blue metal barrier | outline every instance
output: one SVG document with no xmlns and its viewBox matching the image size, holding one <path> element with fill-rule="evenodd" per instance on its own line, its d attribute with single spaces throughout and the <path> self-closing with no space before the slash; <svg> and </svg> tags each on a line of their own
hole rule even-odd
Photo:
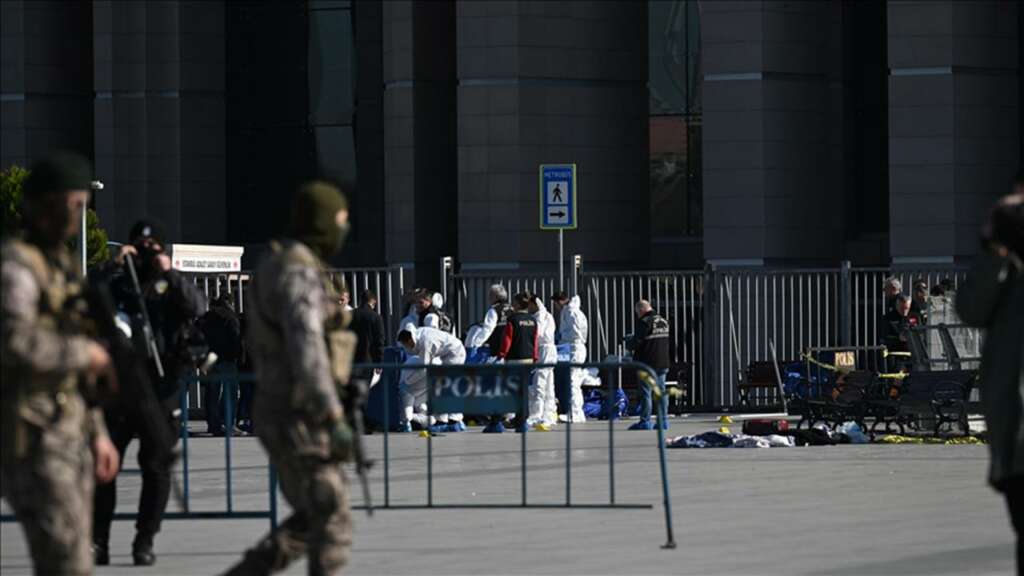
<svg viewBox="0 0 1024 576">
<path fill-rule="evenodd" d="M 573 504 L 571 496 L 572 487 L 572 422 L 571 411 L 566 426 L 566 493 L 565 504 L 535 504 L 528 501 L 527 468 L 527 432 L 521 434 L 521 496 L 519 504 L 487 503 L 439 503 L 434 501 L 433 479 L 433 434 L 427 436 L 426 501 L 422 504 L 391 505 L 389 498 L 388 454 L 389 434 L 392 424 L 385 399 L 385 421 L 383 426 L 384 478 L 385 504 L 374 509 L 484 509 L 521 508 L 652 509 L 651 504 L 624 504 L 616 502 L 615 489 L 614 419 L 609 418 L 609 502 L 605 504 Z M 588 362 L 590 363 L 438 365 L 422 366 L 428 372 L 428 413 L 472 412 L 471 408 L 480 409 L 481 404 L 477 402 L 460 405 L 447 403 L 437 407 L 439 394 L 444 386 L 438 379 L 454 375 L 476 377 L 478 385 L 485 378 L 496 380 L 511 373 L 519 372 L 519 383 L 531 381 L 529 376 L 534 370 L 551 368 L 555 370 L 556 386 L 570 386 L 571 370 L 592 368 L 616 370 L 630 369 L 646 373 L 659 388 L 664 398 L 665 389 L 654 371 L 647 365 L 636 362 Z M 671 549 L 676 547 L 672 520 L 664 432 L 666 419 L 665 402 L 657 401 L 657 436 L 667 539 L 663 548 Z M 499 414 L 515 410 L 524 417 L 528 411 L 528 384 L 518 386 L 514 392 L 517 396 L 505 395 L 506 404 L 498 403 L 486 412 Z M 382 369 L 382 378 L 397 378 L 399 370 L 395 364 L 360 364 L 353 369 L 367 373 L 375 369 Z M 617 382 L 608 378 L 607 386 L 610 415 Z M 388 382 L 383 381 L 377 384 L 387 386 Z"/>
<path fill-rule="evenodd" d="M 182 379 L 179 392 L 180 401 L 179 430 L 181 441 L 181 484 L 173 483 L 172 488 L 182 508 L 182 512 L 166 512 L 162 518 L 169 520 L 257 519 L 269 518 L 272 530 L 277 524 L 277 487 L 276 474 L 272 466 L 269 466 L 269 507 L 265 510 L 235 511 L 233 502 L 232 457 L 231 445 L 232 439 L 231 429 L 227 430 L 224 439 L 225 461 L 225 497 L 226 501 L 224 510 L 201 511 L 191 511 L 190 496 L 188 405 L 188 385 L 198 382 L 220 383 L 224 385 L 223 398 L 226 424 L 233 425 L 234 402 L 240 382 L 254 382 L 254 375 L 233 373 L 227 374 L 216 374 Z M 136 513 L 116 513 L 113 520 L 136 520 Z M 0 522 L 12 522 L 17 519 L 12 515 L 1 515 Z"/>
<path fill-rule="evenodd" d="M 214 374 L 185 380 L 180 396 L 181 410 L 179 423 L 182 446 L 180 500 L 183 511 L 165 513 L 164 519 L 270 519 L 272 530 L 277 524 L 277 485 L 276 474 L 272 466 L 268 466 L 269 492 L 269 507 L 265 510 L 238 511 L 234 508 L 232 481 L 232 435 L 234 404 L 239 382 L 253 382 L 252 374 Z M 223 398 L 227 430 L 224 439 L 225 475 L 225 510 L 197 511 L 191 510 L 190 493 L 187 384 L 193 382 L 222 382 L 225 387 Z M 615 492 L 614 419 L 608 418 L 609 476 L 609 502 L 605 504 L 573 504 L 572 499 L 572 416 L 566 424 L 565 504 L 545 504 L 529 503 L 528 496 L 527 454 L 527 433 L 521 434 L 521 497 L 518 504 L 485 503 L 435 503 L 433 495 L 433 438 L 428 436 L 427 455 L 427 501 L 423 504 L 391 505 L 390 496 L 389 451 L 391 418 L 389 394 L 384 394 L 383 454 L 384 504 L 374 509 L 416 509 L 427 508 L 472 509 L 514 508 L 651 509 L 651 504 L 624 504 L 617 501 Z M 665 391 L 654 371 L 644 364 L 632 362 L 598 363 L 575 363 L 509 365 L 497 364 L 424 367 L 432 377 L 428 377 L 428 405 L 432 407 L 437 400 L 436 378 L 456 373 L 495 378 L 518 371 L 521 384 L 516 391 L 516 409 L 523 417 L 527 414 L 530 374 L 537 369 L 554 368 L 556 385 L 569 387 L 572 369 L 598 368 L 619 371 L 629 369 L 647 373 L 651 382 L 657 382 L 663 395 Z M 657 403 L 657 436 L 667 539 L 664 548 L 675 548 L 663 427 L 666 417 L 664 401 Z M 382 369 L 382 378 L 398 378 L 400 366 L 393 364 L 366 364 L 354 366 L 355 372 L 371 373 L 375 369 Z M 609 415 L 617 383 L 610 377 L 607 383 Z M 115 514 L 115 520 L 133 520 L 137 516 L 132 513 Z M 15 520 L 13 516 L 5 515 L 0 520 L 7 522 Z M 366 506 L 352 506 L 356 511 Z"/>
</svg>

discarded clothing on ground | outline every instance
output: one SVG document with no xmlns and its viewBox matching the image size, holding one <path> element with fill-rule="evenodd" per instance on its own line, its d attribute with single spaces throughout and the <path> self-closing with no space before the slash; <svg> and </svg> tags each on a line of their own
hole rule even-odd
<svg viewBox="0 0 1024 576">
<path fill-rule="evenodd" d="M 748 448 L 791 447 L 796 446 L 793 438 L 789 436 L 774 435 L 762 436 L 753 436 L 741 434 L 730 434 L 714 431 L 710 431 L 698 435 L 688 436 L 680 436 L 667 440 L 667 448 L 721 448 L 725 447 Z"/>
</svg>

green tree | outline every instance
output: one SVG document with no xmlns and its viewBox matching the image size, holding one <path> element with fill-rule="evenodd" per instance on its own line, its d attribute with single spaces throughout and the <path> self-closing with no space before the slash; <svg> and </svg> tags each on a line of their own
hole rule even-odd
<svg viewBox="0 0 1024 576">
<path fill-rule="evenodd" d="M 2 219 L 2 229 L 0 233 L 4 236 L 17 234 L 22 230 L 21 209 L 24 183 L 30 172 L 24 168 L 16 165 L 12 165 L 0 173 L 0 208 Z M 108 235 L 100 224 L 98 216 L 94 210 L 89 209 L 86 216 L 87 230 L 87 245 L 88 263 L 90 267 L 103 263 L 109 258 Z M 77 249 L 78 239 L 73 239 L 67 243 L 70 249 Z"/>
<path fill-rule="evenodd" d="M 2 210 L 2 229 L 0 235 L 5 236 L 16 234 L 21 231 L 21 209 L 23 185 L 30 171 L 16 165 L 11 166 L 0 172 L 0 210 Z"/>
</svg>

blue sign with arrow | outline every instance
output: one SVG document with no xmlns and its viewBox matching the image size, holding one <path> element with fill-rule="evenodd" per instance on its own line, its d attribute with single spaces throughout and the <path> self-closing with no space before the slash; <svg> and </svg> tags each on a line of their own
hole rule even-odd
<svg viewBox="0 0 1024 576">
<path fill-rule="evenodd" d="M 547 230 L 577 229 L 577 197 L 576 164 L 541 164 L 540 169 L 540 195 L 541 201 L 540 228 Z"/>
</svg>

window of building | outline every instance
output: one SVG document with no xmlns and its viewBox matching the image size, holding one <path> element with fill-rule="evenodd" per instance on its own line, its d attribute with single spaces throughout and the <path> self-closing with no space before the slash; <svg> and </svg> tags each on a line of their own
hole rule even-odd
<svg viewBox="0 0 1024 576">
<path fill-rule="evenodd" d="M 701 151 L 701 93 L 699 17 L 699 3 L 695 0 L 650 0 L 648 4 L 649 116 L 649 149 L 652 235 L 656 238 L 696 237 L 702 234 Z"/>
</svg>

